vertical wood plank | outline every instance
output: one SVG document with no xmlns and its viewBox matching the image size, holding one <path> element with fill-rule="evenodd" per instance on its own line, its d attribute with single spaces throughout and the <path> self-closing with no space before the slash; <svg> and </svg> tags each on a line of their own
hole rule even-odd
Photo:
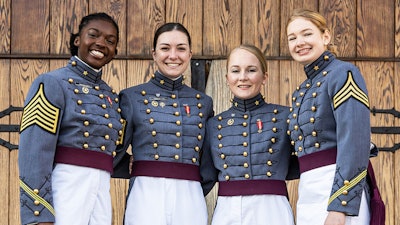
<svg viewBox="0 0 400 225">
<path fill-rule="evenodd" d="M 178 22 L 182 24 L 186 27 L 189 32 L 191 36 L 192 46 L 192 51 L 193 55 L 202 55 L 202 50 L 203 44 L 202 46 L 203 26 L 203 2 L 198 0 L 166 0 L 166 22 Z"/>
<path fill-rule="evenodd" d="M 11 86 L 13 90 L 13 94 L 11 96 L 11 104 L 15 106 L 23 106 L 25 97 L 33 80 L 41 73 L 49 71 L 49 64 L 48 60 L 36 60 L 16 59 L 11 61 L 11 67 L 10 74 L 12 74 L 11 79 Z M 11 200 L 9 206 L 10 216 L 9 218 L 10 224 L 20 224 L 19 193 L 19 184 L 18 161 L 18 151 L 12 151 L 10 155 L 10 186 L 9 192 Z M 11 116 L 11 124 L 19 124 L 22 116 L 22 112 L 17 113 L 13 113 Z M 19 143 L 19 133 L 11 133 L 10 138 L 13 143 Z"/>
<path fill-rule="evenodd" d="M 375 1 L 366 1 L 358 0 L 357 3 L 357 56 L 362 57 L 394 57 L 394 31 L 393 27 L 394 23 L 394 0 L 381 0 L 378 5 Z"/>
<path fill-rule="evenodd" d="M 288 91 L 284 89 L 283 90 L 281 85 L 280 84 L 280 72 L 279 61 L 275 60 L 267 60 L 267 67 L 268 77 L 266 81 L 266 83 L 262 88 L 262 93 L 265 97 L 265 101 L 268 103 L 271 103 L 285 105 L 285 100 L 281 99 L 282 95 L 281 92 L 284 91 Z"/>
<path fill-rule="evenodd" d="M 15 201 L 9 194 L 10 176 L 9 172 L 10 168 L 10 153 L 9 149 L 3 146 L 0 146 L 0 192 L 3 193 L 0 197 L 0 202 L 6 203 Z M 1 90 L 0 94 L 0 111 L 7 109 L 10 105 L 10 71 L 10 60 L 6 59 L 7 60 L 0 60 L 0 80 L 2 92 Z M 6 204 L 7 207 L 3 207 L 0 210 L 0 224 L 9 224 L 9 208 Z M 0 125 L 10 125 L 10 116 L 6 116 L 1 118 L 0 119 Z M 10 142 L 10 133 L 0 132 L 0 138 L 5 141 Z"/>
<path fill-rule="evenodd" d="M 394 27 L 393 27 L 395 34 L 395 55 L 393 56 L 398 57 L 400 57 L 400 0 L 395 0 L 395 4 L 394 9 L 395 16 Z"/>
<path fill-rule="evenodd" d="M 331 42 L 337 49 L 337 56 L 342 57 L 356 57 L 356 31 L 357 33 L 356 24 L 356 0 L 340 1 L 342 0 L 335 0 L 333 1 L 320 1 L 320 6 L 319 6 L 321 14 L 326 18 L 328 27 L 331 32 L 332 37 Z"/>
<path fill-rule="evenodd" d="M 25 53 L 30 54 L 49 53 L 49 25 L 50 21 L 49 8 L 49 0 L 29 1 L 31 0 L 11 1 L 11 7 L 12 11 L 11 13 L 12 17 L 11 19 L 12 23 L 11 32 L 12 30 L 11 51 L 14 54 L 20 54 Z"/>
<path fill-rule="evenodd" d="M 398 204 L 400 201 L 400 164 L 399 166 L 400 158 L 400 149 L 393 154 L 394 162 L 394 171 L 395 177 L 391 179 L 394 179 L 394 198 L 393 200 L 395 204 L 392 206 L 394 211 L 394 214 L 390 217 L 394 217 L 394 221 L 390 224 L 388 225 L 400 225 L 400 220 L 397 218 L 400 218 L 400 204 Z M 400 72 L 400 63 L 396 62 L 395 64 L 394 62 L 394 73 L 396 78 L 398 79 L 394 79 L 394 99 L 399 99 L 400 99 L 400 78 L 399 80 L 398 75 Z M 394 107 L 396 110 L 400 110 L 400 102 L 397 100 L 398 101 L 394 101 Z M 400 126 L 400 118 L 398 118 L 394 121 L 396 126 Z M 396 143 L 400 143 L 400 135 L 396 135 L 395 142 Z M 400 21 L 397 21 L 397 23 L 400 22 Z M 388 221 L 388 219 L 385 220 Z"/>
<path fill-rule="evenodd" d="M 280 27 L 280 1 L 270 1 L 260 0 L 254 1 L 242 0 L 242 21 L 241 25 L 242 29 L 242 43 L 252 44 L 260 48 L 263 53 L 267 56 L 279 56 Z"/>
<path fill-rule="evenodd" d="M 86 15 L 88 11 L 88 7 L 85 1 L 75 0 L 51 0 L 50 3 L 50 13 L 51 17 L 50 32 L 50 54 L 63 54 L 70 55 L 69 45 L 70 37 L 70 33 L 77 33 L 79 24 L 82 17 Z"/>
<path fill-rule="evenodd" d="M 126 13 L 127 5 L 127 0 L 114 0 L 104 1 L 90 0 L 89 5 L 89 11 L 90 13 L 99 12 L 104 12 L 110 15 L 115 20 L 118 25 L 119 29 L 119 38 L 120 38 L 117 49 L 118 49 L 118 55 L 126 55 L 127 35 L 127 25 L 126 21 L 127 17 Z"/>
<path fill-rule="evenodd" d="M 205 16 L 204 21 L 203 46 L 203 54 L 210 56 L 226 56 L 230 50 L 237 46 L 241 43 L 241 0 L 230 0 L 220 1 L 208 0 L 204 0 L 204 12 L 207 12 L 207 16 Z"/>
<path fill-rule="evenodd" d="M 11 4 L 10 0 L 4 0 L 0 1 L 0 53 L 3 54 L 9 54 L 10 52 L 10 48 L 11 36 L 10 38 L 11 30 Z"/>
<path fill-rule="evenodd" d="M 165 0 L 137 0 L 133 1 L 127 1 L 127 34 L 129 34 L 127 38 L 127 55 L 145 55 L 149 57 L 151 56 L 151 51 L 153 47 L 153 38 L 155 30 L 161 25 L 165 22 Z"/>
<path fill-rule="evenodd" d="M 281 33 L 280 44 L 280 55 L 283 56 L 290 56 L 288 49 L 286 25 L 289 18 L 292 14 L 293 10 L 299 8 L 306 8 L 312 10 L 318 10 L 318 5 L 319 1 L 317 0 L 294 0 L 288 1 L 282 0 L 284 1 L 281 1 L 280 13 L 281 17 L 281 30 L 280 35 Z"/>
<path fill-rule="evenodd" d="M 394 87 L 392 82 L 394 77 L 394 67 L 393 63 L 387 62 L 357 62 L 356 64 L 360 69 L 360 70 L 363 75 L 366 82 L 369 94 L 370 106 L 373 107 L 386 109 L 393 108 Z M 395 180 L 392 178 L 396 177 L 394 171 L 394 157 L 392 153 L 388 152 L 380 152 L 378 157 L 371 159 L 374 169 L 378 185 L 383 199 L 385 203 L 387 216 L 386 217 L 386 225 L 393 225 L 395 218 L 393 218 L 395 205 L 394 198 L 395 189 L 394 184 Z M 394 119 L 392 115 L 378 114 L 375 116 L 371 116 L 371 126 L 378 126 L 389 127 L 394 126 Z M 394 143 L 394 135 L 384 134 L 374 134 L 372 137 L 372 141 L 378 145 L 376 146 L 391 147 Z"/>
</svg>

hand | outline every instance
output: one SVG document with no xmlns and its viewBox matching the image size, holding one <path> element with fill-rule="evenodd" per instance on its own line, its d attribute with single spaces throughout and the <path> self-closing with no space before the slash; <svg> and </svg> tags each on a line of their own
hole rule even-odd
<svg viewBox="0 0 400 225">
<path fill-rule="evenodd" d="M 133 173 L 132 172 L 133 163 L 134 159 L 133 156 L 130 156 L 129 169 L 129 174 Z"/>
<path fill-rule="evenodd" d="M 345 213 L 333 211 L 330 211 L 325 221 L 324 225 L 345 225 L 345 221 L 346 217 Z"/>
</svg>

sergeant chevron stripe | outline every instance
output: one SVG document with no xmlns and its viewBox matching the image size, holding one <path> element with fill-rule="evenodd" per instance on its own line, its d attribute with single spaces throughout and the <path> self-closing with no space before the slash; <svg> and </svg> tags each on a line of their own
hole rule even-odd
<svg viewBox="0 0 400 225">
<path fill-rule="evenodd" d="M 20 186 L 26 193 L 27 194 L 36 201 L 37 201 L 50 211 L 51 214 L 55 215 L 55 213 L 54 209 L 49 202 L 48 202 L 40 196 L 37 194 L 27 185 L 21 180 L 20 181 Z"/>
<path fill-rule="evenodd" d="M 51 133 L 56 133 L 59 117 L 59 113 L 60 109 L 51 104 L 46 98 L 43 89 L 43 83 L 41 83 L 38 90 L 36 94 L 24 108 L 21 125 L 20 132 L 21 132 L 27 128 L 32 125 L 37 125 L 43 129 Z"/>
<path fill-rule="evenodd" d="M 361 90 L 353 79 L 351 71 L 348 71 L 348 75 L 347 80 L 343 87 L 336 93 L 333 99 L 333 101 L 334 109 L 338 108 L 341 104 L 347 100 L 352 97 L 356 99 L 369 108 L 369 103 L 368 96 Z"/>
</svg>

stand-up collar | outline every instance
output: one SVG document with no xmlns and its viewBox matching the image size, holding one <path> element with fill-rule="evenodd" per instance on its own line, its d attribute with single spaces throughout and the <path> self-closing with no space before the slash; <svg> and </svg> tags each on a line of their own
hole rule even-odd
<svg viewBox="0 0 400 225">
<path fill-rule="evenodd" d="M 166 77 L 163 75 L 158 71 L 156 71 L 152 76 L 151 82 L 160 87 L 171 91 L 178 89 L 180 89 L 184 84 L 184 77 L 182 76 L 175 80 L 171 80 L 171 79 Z"/>
<path fill-rule="evenodd" d="M 260 94 L 258 94 L 258 95 L 252 98 L 244 100 L 240 99 L 235 96 L 231 101 L 232 103 L 232 107 L 240 111 L 244 111 L 243 112 L 247 111 L 251 111 L 259 108 L 265 104 L 264 97 Z"/>
<path fill-rule="evenodd" d="M 101 80 L 102 76 L 102 70 L 96 71 L 92 68 L 86 64 L 84 63 L 76 57 L 74 56 L 72 56 L 69 61 L 68 63 L 68 67 L 70 68 L 82 77 L 87 80 L 91 82 L 95 83 Z"/>
<path fill-rule="evenodd" d="M 304 67 L 304 70 L 308 78 L 311 79 L 314 77 L 329 65 L 335 58 L 335 56 L 330 52 L 329 51 L 325 51 L 319 58 L 312 63 Z"/>
</svg>

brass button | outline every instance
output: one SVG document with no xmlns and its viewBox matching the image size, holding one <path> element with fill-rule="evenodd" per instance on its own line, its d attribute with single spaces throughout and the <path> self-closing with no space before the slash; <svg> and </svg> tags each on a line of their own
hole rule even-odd
<svg viewBox="0 0 400 225">
<path fill-rule="evenodd" d="M 347 180 L 345 180 L 344 182 L 344 186 L 345 184 L 346 186 L 350 184 L 351 183 Z"/>
<path fill-rule="evenodd" d="M 89 146 L 86 142 L 84 145 L 83 143 L 83 148 L 86 149 L 90 148 L 89 147 Z"/>
<path fill-rule="evenodd" d="M 37 200 L 35 200 L 34 203 L 35 205 L 39 205 L 41 203 Z"/>
<path fill-rule="evenodd" d="M 248 168 L 249 167 L 248 163 L 245 163 L 243 164 L 244 168 Z"/>
<path fill-rule="evenodd" d="M 269 170 L 266 175 L 269 177 L 273 176 L 272 175 L 272 174 Z"/>
<path fill-rule="evenodd" d="M 228 168 L 228 166 L 229 165 L 225 164 L 223 166 L 224 169 Z"/>
<path fill-rule="evenodd" d="M 40 214 L 40 212 L 38 211 L 34 211 L 34 215 L 37 216 L 41 215 Z"/>
<path fill-rule="evenodd" d="M 100 149 L 103 151 L 107 150 L 106 149 L 106 148 L 103 144 L 103 147 L 102 145 Z"/>
<path fill-rule="evenodd" d="M 223 154 L 220 155 L 221 159 L 225 159 L 225 155 Z"/>
<path fill-rule="evenodd" d="M 227 175 L 225 177 L 226 182 L 227 181 L 231 178 Z"/>
<path fill-rule="evenodd" d="M 39 190 L 37 189 L 35 189 L 33 190 L 35 194 L 39 194 Z"/>
<path fill-rule="evenodd" d="M 197 159 L 196 158 L 192 158 L 192 162 L 195 163 L 197 162 Z"/>
<path fill-rule="evenodd" d="M 345 201 L 343 201 L 341 202 L 342 206 L 346 206 L 347 204 L 347 202 Z"/>
<path fill-rule="evenodd" d="M 250 175 L 249 174 L 245 174 L 244 178 L 245 177 L 247 179 L 251 178 L 250 177 Z"/>
<path fill-rule="evenodd" d="M 176 143 L 175 146 L 176 149 L 179 149 L 180 148 L 180 144 L 178 143 Z"/>
<path fill-rule="evenodd" d="M 176 161 L 177 160 L 179 159 L 179 155 L 175 155 L 174 157 Z"/>
<path fill-rule="evenodd" d="M 158 144 L 157 143 L 153 143 L 153 148 L 157 148 L 158 146 Z"/>
<path fill-rule="evenodd" d="M 243 152 L 243 156 L 246 157 L 248 156 L 248 154 L 245 150 L 245 152 Z"/>
<path fill-rule="evenodd" d="M 154 157 L 154 159 L 158 160 L 159 159 L 159 155 L 157 154 L 155 154 Z"/>
</svg>

